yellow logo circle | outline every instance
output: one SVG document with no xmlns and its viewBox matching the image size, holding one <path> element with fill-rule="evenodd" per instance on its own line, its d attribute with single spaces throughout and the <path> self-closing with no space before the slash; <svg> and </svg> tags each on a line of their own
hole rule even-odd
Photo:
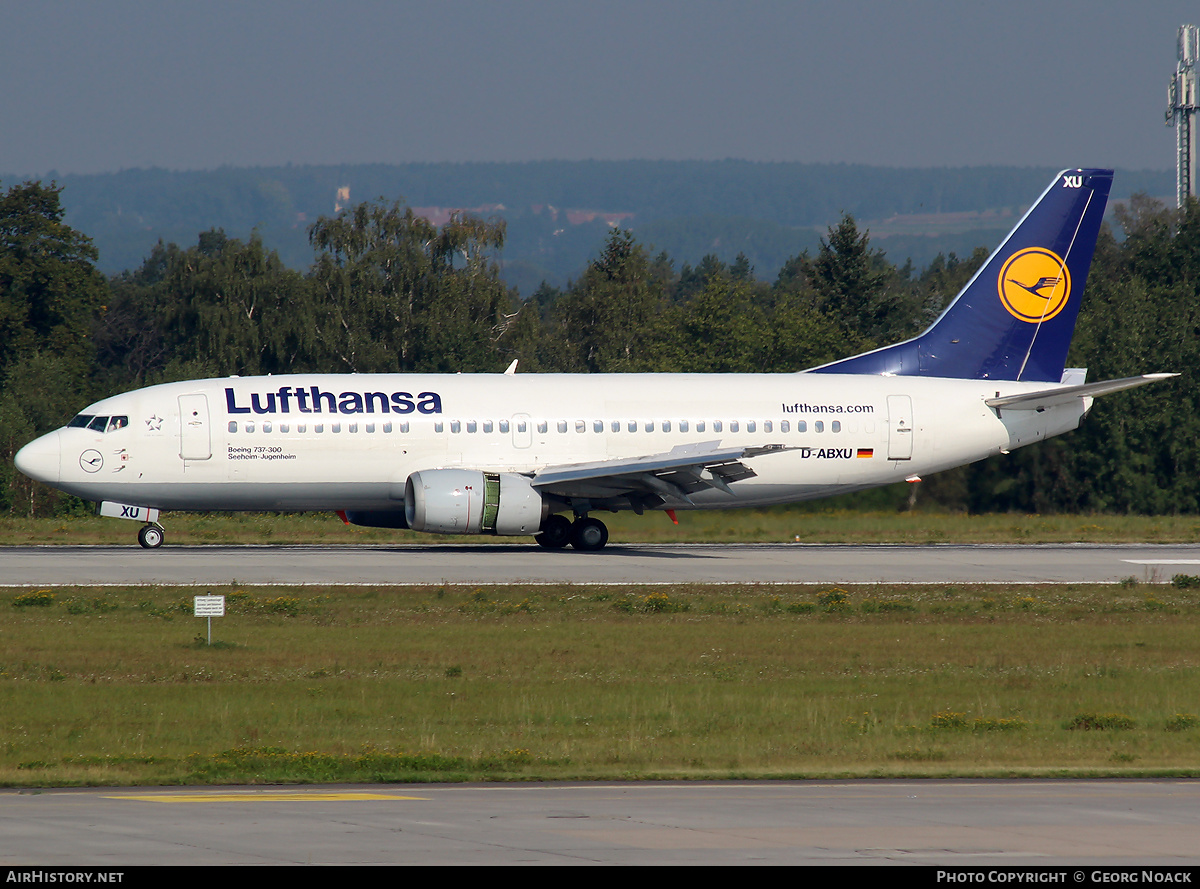
<svg viewBox="0 0 1200 889">
<path fill-rule="evenodd" d="M 1000 298 L 1008 312 L 1018 319 L 1031 323 L 1038 323 L 1055 317 L 1067 304 L 1071 290 L 1070 274 L 1063 260 L 1054 252 L 1044 248 L 1029 248 L 1016 252 L 1004 265 L 998 278 L 998 290 Z"/>
</svg>

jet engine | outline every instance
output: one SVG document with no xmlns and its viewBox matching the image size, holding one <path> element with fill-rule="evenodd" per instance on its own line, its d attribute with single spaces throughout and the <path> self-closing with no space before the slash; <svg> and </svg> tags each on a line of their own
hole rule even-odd
<svg viewBox="0 0 1200 889">
<path fill-rule="evenodd" d="M 409 527 L 417 531 L 464 534 L 536 535 L 548 510 L 540 493 L 535 490 L 526 476 L 510 473 L 492 473 L 461 469 L 419 470 L 408 477 L 405 489 L 405 515 Z"/>
</svg>

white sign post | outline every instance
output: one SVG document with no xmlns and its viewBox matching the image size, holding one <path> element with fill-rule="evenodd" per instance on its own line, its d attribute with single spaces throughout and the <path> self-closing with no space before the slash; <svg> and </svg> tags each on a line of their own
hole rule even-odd
<svg viewBox="0 0 1200 889">
<path fill-rule="evenodd" d="M 194 596 L 194 616 L 207 618 L 208 632 L 208 646 L 212 644 L 211 623 L 212 617 L 225 617 L 225 595 Z"/>
</svg>

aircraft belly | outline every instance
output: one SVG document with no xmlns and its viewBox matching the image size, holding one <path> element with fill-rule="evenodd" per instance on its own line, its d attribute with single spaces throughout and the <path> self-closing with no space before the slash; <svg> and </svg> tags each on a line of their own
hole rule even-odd
<svg viewBox="0 0 1200 889">
<path fill-rule="evenodd" d="M 353 482 L 303 481 L 276 482 L 260 481 L 252 485 L 234 482 L 189 482 L 62 483 L 63 490 L 90 501 L 110 500 L 169 510 L 272 510 L 295 511 L 350 509 L 373 510 L 397 509 L 397 501 L 389 498 L 390 485 L 386 482 Z"/>
</svg>

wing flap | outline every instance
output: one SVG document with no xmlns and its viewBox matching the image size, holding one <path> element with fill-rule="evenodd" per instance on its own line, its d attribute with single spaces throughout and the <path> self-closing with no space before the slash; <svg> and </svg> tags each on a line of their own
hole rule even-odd
<svg viewBox="0 0 1200 889">
<path fill-rule="evenodd" d="M 752 477 L 757 473 L 742 461 L 750 457 L 787 449 L 782 445 L 722 448 L 715 441 L 679 446 L 664 454 L 547 467 L 535 473 L 531 485 L 544 493 L 566 497 L 602 498 L 644 493 L 677 498 L 691 504 L 690 494 L 712 487 L 730 494 L 729 484 Z"/>
</svg>

